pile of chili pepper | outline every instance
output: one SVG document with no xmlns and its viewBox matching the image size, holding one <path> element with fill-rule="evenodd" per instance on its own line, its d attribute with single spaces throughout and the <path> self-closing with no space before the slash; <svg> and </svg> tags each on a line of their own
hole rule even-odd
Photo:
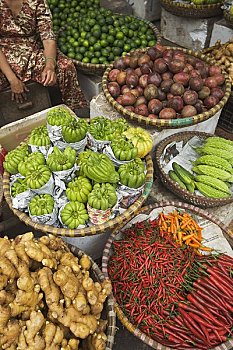
<svg viewBox="0 0 233 350">
<path fill-rule="evenodd" d="M 208 247 L 203 246 L 202 243 L 203 239 L 202 234 L 202 228 L 198 224 L 192 217 L 189 213 L 175 211 L 165 215 L 162 211 L 159 215 L 158 222 L 160 229 L 160 233 L 163 234 L 163 233 L 171 235 L 174 240 L 182 246 L 183 244 L 187 245 L 191 247 L 199 254 L 199 249 L 206 251 L 211 251 L 212 249 Z"/>
<path fill-rule="evenodd" d="M 227 340 L 227 337 L 232 335 L 231 330 L 233 326 L 233 259 L 226 255 L 210 256 L 200 256 L 190 247 L 185 245 L 181 246 L 179 242 L 174 241 L 169 234 L 165 235 L 165 231 L 160 229 L 159 219 L 139 222 L 124 231 L 124 239 L 113 242 L 114 252 L 109 261 L 108 273 L 113 285 L 113 292 L 118 304 L 131 323 L 149 336 L 163 345 L 179 349 L 209 349 Z"/>
</svg>

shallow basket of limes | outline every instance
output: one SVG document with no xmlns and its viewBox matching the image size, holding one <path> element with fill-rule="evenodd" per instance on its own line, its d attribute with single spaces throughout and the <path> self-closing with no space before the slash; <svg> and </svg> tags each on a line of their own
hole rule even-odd
<svg viewBox="0 0 233 350">
<path fill-rule="evenodd" d="M 100 8 L 95 10 L 89 10 L 84 16 L 80 17 L 78 27 L 74 28 L 68 25 L 59 33 L 58 40 L 58 44 L 61 51 L 73 60 L 78 69 L 87 73 L 103 73 L 108 66 L 118 57 L 131 51 L 142 48 L 153 46 L 160 41 L 160 34 L 157 28 L 151 22 L 132 16 L 127 16 L 113 13 L 113 12 L 104 8 Z"/>
<path fill-rule="evenodd" d="M 168 137 L 160 142 L 155 151 L 156 165 L 160 177 L 164 185 L 177 196 L 190 203 L 205 208 L 222 206 L 233 202 L 233 142 L 226 139 L 202 132 L 182 132 Z"/>
</svg>

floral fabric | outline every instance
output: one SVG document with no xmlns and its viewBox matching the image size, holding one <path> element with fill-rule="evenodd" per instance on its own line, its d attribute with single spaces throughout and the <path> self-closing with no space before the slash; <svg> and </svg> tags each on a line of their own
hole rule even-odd
<svg viewBox="0 0 233 350">
<path fill-rule="evenodd" d="M 42 41 L 48 39 L 56 40 L 53 32 L 51 14 L 48 6 L 46 0 L 24 0 L 20 11 L 17 16 L 13 15 L 5 0 L 0 0 L 0 47 L 12 69 L 20 80 L 24 82 L 29 80 L 33 80 L 40 83 L 41 74 L 45 65 L 45 59 L 43 54 Z M 58 84 L 62 94 L 63 102 L 67 104 L 71 109 L 75 109 L 85 106 L 86 102 L 84 96 L 79 87 L 76 70 L 71 60 L 62 54 L 58 52 L 57 57 L 57 66 L 56 71 Z M 8 87 L 8 82 L 4 76 L 0 71 L 0 91 Z"/>
</svg>

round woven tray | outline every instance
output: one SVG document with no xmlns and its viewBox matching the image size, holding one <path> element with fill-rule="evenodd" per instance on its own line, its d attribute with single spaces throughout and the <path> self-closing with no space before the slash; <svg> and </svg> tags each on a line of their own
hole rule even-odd
<svg viewBox="0 0 233 350">
<path fill-rule="evenodd" d="M 73 230 L 64 228 L 59 228 L 52 226 L 37 223 L 33 222 L 31 218 L 27 214 L 16 209 L 12 207 L 12 200 L 10 194 L 10 174 L 5 171 L 3 177 L 3 189 L 5 198 L 10 208 L 17 217 L 27 225 L 32 227 L 36 230 L 38 230 L 46 233 L 50 233 L 54 235 L 70 237 L 78 237 L 91 236 L 105 232 L 107 229 L 111 229 L 118 225 L 122 224 L 126 220 L 132 217 L 135 212 L 141 207 L 148 196 L 151 190 L 153 182 L 153 164 L 151 156 L 147 155 L 145 159 L 146 163 L 147 170 L 146 179 L 143 192 L 141 196 L 126 210 L 121 214 L 117 216 L 113 219 L 108 221 L 103 224 L 93 226 L 80 229 Z"/>
<path fill-rule="evenodd" d="M 178 183 L 170 179 L 169 175 L 165 173 L 160 163 L 160 158 L 163 153 L 166 146 L 175 141 L 186 141 L 190 140 L 193 136 L 198 136 L 204 140 L 208 137 L 213 136 L 212 134 L 208 134 L 203 132 L 181 132 L 170 136 L 161 141 L 156 148 L 155 154 L 155 158 L 156 166 L 158 170 L 158 173 L 165 187 L 166 187 L 172 192 L 176 195 L 181 198 L 185 201 L 198 206 L 205 208 L 212 207 L 216 207 L 228 204 L 233 202 L 233 196 L 229 198 L 218 199 L 210 198 L 190 193 L 190 192 L 181 188 Z"/>
<path fill-rule="evenodd" d="M 183 17 L 198 18 L 207 18 L 221 15 L 222 11 L 221 7 L 222 3 L 213 4 L 201 5 L 197 5 L 185 3 L 176 2 L 172 0 L 161 0 L 161 3 L 162 7 L 172 14 Z"/>
<path fill-rule="evenodd" d="M 185 203 L 179 202 L 175 202 L 171 201 L 169 202 L 161 202 L 157 204 L 148 206 L 140 209 L 136 214 L 147 214 L 154 209 L 159 208 L 163 208 L 169 206 L 173 206 L 177 208 L 188 210 L 191 214 L 195 214 L 217 225 L 222 231 L 224 235 L 233 248 L 233 237 L 223 224 L 213 216 L 205 211 L 201 209 L 191 205 Z M 154 349 L 163 350 L 175 350 L 171 348 L 164 346 L 152 339 L 142 332 L 131 323 L 125 315 L 117 302 L 115 300 L 115 307 L 117 316 L 125 327 L 134 335 L 144 342 L 146 344 L 150 346 Z M 109 259 L 111 255 L 111 250 L 112 244 L 115 240 L 118 233 L 123 230 L 125 224 L 115 229 L 110 236 L 107 242 L 103 253 L 102 264 L 102 270 L 105 276 L 105 277 L 109 278 L 108 273 L 108 265 Z M 229 350 L 233 348 L 233 339 L 231 339 L 219 346 L 212 348 L 212 350 Z M 192 349 L 195 350 L 195 348 Z"/>
<path fill-rule="evenodd" d="M 169 119 L 171 120 L 163 119 L 151 119 L 141 115 L 136 114 L 127 110 L 114 99 L 110 94 L 107 87 L 108 77 L 109 73 L 113 67 L 113 65 L 110 65 L 105 72 L 103 76 L 102 83 L 104 93 L 107 100 L 118 112 L 127 118 L 138 122 L 139 123 L 148 125 L 153 126 L 159 128 L 178 128 L 192 125 L 206 120 L 215 115 L 226 103 L 230 95 L 231 91 L 231 83 L 227 74 L 223 71 L 226 81 L 226 89 L 225 94 L 221 101 L 217 105 L 206 112 L 197 115 L 193 117 L 185 118 Z M 179 49 L 187 54 L 192 55 L 203 60 L 208 63 L 213 64 L 216 62 L 212 59 L 208 58 L 204 55 L 200 53 L 191 50 L 180 48 L 168 47 L 166 48 L 177 50 Z M 146 52 L 146 49 L 138 51 L 143 53 Z"/>
<path fill-rule="evenodd" d="M 107 319 L 108 322 L 106 331 L 105 331 L 107 336 L 106 349 L 104 350 L 110 350 L 113 348 L 115 332 L 116 332 L 116 315 L 114 307 L 114 299 L 112 293 L 107 299 L 105 303 L 104 316 L 108 318 Z M 93 274 L 93 277 L 95 281 L 102 282 L 104 281 L 105 277 L 104 275 L 98 266 L 90 256 L 88 256 L 91 262 L 92 267 L 91 268 L 91 274 Z M 78 248 L 72 245 L 68 244 L 67 244 L 72 253 L 79 258 L 81 258 L 85 253 Z"/>
<path fill-rule="evenodd" d="M 108 68 L 110 64 L 100 64 L 84 63 L 81 61 L 80 61 L 73 59 L 73 63 L 76 65 L 77 69 L 85 73 L 86 74 L 91 74 L 102 75 L 107 68 Z M 156 39 L 157 39 L 157 43 L 160 43 L 161 39 L 161 35 L 157 27 L 150 22 L 146 20 L 139 18 L 140 20 L 145 22 L 146 23 L 151 27 L 154 32 Z M 134 52 L 136 50 L 134 50 L 130 52 Z"/>
<path fill-rule="evenodd" d="M 224 17 L 227 23 L 232 27 L 233 27 L 233 15 L 230 14 L 229 11 L 224 11 Z"/>
</svg>

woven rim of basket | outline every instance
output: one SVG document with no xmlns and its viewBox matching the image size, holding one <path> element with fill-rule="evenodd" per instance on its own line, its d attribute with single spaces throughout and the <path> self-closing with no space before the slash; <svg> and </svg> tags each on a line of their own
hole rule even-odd
<svg viewBox="0 0 233 350">
<path fill-rule="evenodd" d="M 99 71 L 103 72 L 108 68 L 110 64 L 98 64 L 88 63 L 84 63 L 81 61 L 77 61 L 79 60 L 72 59 L 73 63 L 78 67 L 76 68 L 80 68 L 81 70 L 90 71 L 94 73 L 95 71 Z M 149 21 L 143 19 L 136 16 L 133 17 L 135 17 L 146 23 L 151 27 L 154 32 L 155 36 L 157 40 L 157 43 L 160 43 L 161 39 L 161 34 L 157 27 Z M 134 52 L 138 49 L 135 49 L 129 52 Z"/>
<path fill-rule="evenodd" d="M 140 123 L 161 128 L 175 128 L 188 126 L 202 122 L 208 119 L 216 114 L 226 103 L 230 95 L 231 91 L 231 83 L 227 74 L 223 70 L 222 73 L 225 78 L 225 83 L 226 89 L 224 97 L 220 100 L 218 104 L 206 112 L 204 112 L 193 117 L 172 119 L 168 120 L 164 119 L 151 119 L 147 117 L 130 112 L 117 102 L 110 94 L 107 87 L 108 77 L 109 73 L 113 67 L 113 63 L 105 72 L 102 79 L 102 85 L 105 96 L 108 102 L 113 106 L 115 110 L 129 119 L 134 120 Z M 167 49 L 179 50 L 185 53 L 196 57 L 206 62 L 206 63 L 215 64 L 216 62 L 205 55 L 191 50 L 180 48 L 166 46 Z M 142 50 L 138 50 L 138 52 L 145 53 L 146 49 Z"/>
<path fill-rule="evenodd" d="M 193 213 L 198 215 L 210 221 L 219 226 L 222 231 L 224 235 L 230 242 L 231 246 L 233 246 L 233 237 L 227 229 L 222 222 L 217 219 L 212 215 L 201 209 L 195 206 L 181 202 L 175 201 L 169 201 L 165 202 L 160 202 L 156 204 L 147 206 L 142 208 L 137 212 L 135 216 L 144 213 L 148 213 L 154 209 L 159 208 L 163 208 L 169 206 L 175 206 L 173 207 L 189 210 Z M 142 332 L 130 322 L 121 309 L 119 304 L 115 300 L 115 307 L 117 316 L 125 327 L 133 334 L 146 344 L 157 350 L 174 350 L 173 348 L 167 347 L 157 342 Z M 114 230 L 111 234 L 105 246 L 102 259 L 102 270 L 105 276 L 105 277 L 109 278 L 108 273 L 108 262 L 110 257 L 112 244 L 114 241 L 119 230 L 123 230 L 123 229 L 126 224 L 125 222 L 124 225 L 116 228 Z M 230 350 L 233 345 L 233 338 L 218 346 L 213 348 L 212 350 Z"/>
<path fill-rule="evenodd" d="M 203 132 L 199 132 L 191 131 L 189 132 L 182 132 L 169 136 L 160 142 L 156 148 L 155 155 L 155 159 L 157 167 L 159 171 L 159 175 L 165 187 L 166 187 L 175 194 L 180 197 L 185 199 L 191 203 L 205 208 L 225 205 L 233 202 L 233 195 L 229 198 L 223 198 L 219 199 L 211 198 L 206 197 L 190 193 L 189 191 L 181 188 L 178 183 L 177 183 L 170 178 L 168 174 L 166 174 L 161 165 L 160 162 L 161 155 L 163 154 L 165 147 L 174 141 L 187 141 L 193 137 L 198 136 L 203 139 L 210 137 L 215 135 Z"/>
<path fill-rule="evenodd" d="M 161 5 L 169 12 L 173 13 L 176 15 L 184 17 L 191 16 L 189 17 L 203 18 L 215 16 L 222 13 L 221 6 L 222 6 L 222 2 L 221 2 L 214 4 L 207 4 L 199 5 L 176 2 L 172 0 L 161 0 Z"/>
<path fill-rule="evenodd" d="M 145 157 L 147 170 L 146 179 L 143 192 L 141 196 L 126 210 L 122 214 L 118 215 L 113 219 L 106 222 L 102 224 L 96 225 L 89 227 L 78 229 L 73 230 L 64 228 L 59 228 L 52 226 L 33 222 L 31 218 L 27 214 L 16 209 L 12 207 L 12 201 L 10 193 L 10 174 L 5 171 L 3 177 L 3 189 L 5 198 L 10 208 L 17 217 L 23 222 L 27 225 L 32 227 L 37 230 L 59 236 L 72 237 L 78 237 L 91 236 L 95 234 L 103 233 L 107 229 L 112 229 L 117 225 L 121 225 L 124 221 L 129 219 L 143 204 L 150 192 L 153 184 L 153 164 L 151 156 L 148 155 Z"/>
</svg>

